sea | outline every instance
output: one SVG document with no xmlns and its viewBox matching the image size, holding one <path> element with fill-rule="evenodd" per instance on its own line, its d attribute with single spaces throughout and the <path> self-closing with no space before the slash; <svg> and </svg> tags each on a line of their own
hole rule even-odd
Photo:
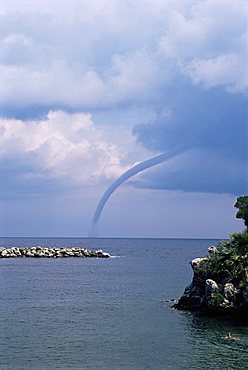
<svg viewBox="0 0 248 370">
<path fill-rule="evenodd" d="M 214 369 L 248 369 L 248 323 L 243 320 L 232 320 L 203 316 L 196 313 L 184 312 L 173 309 L 170 300 L 178 299 L 192 279 L 192 271 L 189 263 L 193 258 L 207 255 L 207 247 L 217 244 L 218 240 L 186 239 L 147 239 L 23 238 L 0 238 L 0 245 L 6 247 L 19 246 L 32 246 L 81 247 L 96 250 L 101 249 L 114 257 L 107 259 L 83 258 L 59 258 L 55 259 L 33 258 L 0 259 L 0 370 L 88 369 L 95 370 L 111 370 Z M 229 330 L 238 340 L 230 343 L 223 339 Z"/>
</svg>

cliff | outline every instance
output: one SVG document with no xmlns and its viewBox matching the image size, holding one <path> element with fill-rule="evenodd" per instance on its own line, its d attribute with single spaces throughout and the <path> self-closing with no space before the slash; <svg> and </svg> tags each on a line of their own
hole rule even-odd
<svg viewBox="0 0 248 370">
<path fill-rule="evenodd" d="M 191 310 L 204 312 L 214 314 L 240 315 L 248 317 L 248 234 L 245 230 L 244 232 L 232 234 L 229 241 L 220 241 L 216 247 L 210 247 L 208 250 L 208 256 L 201 258 L 197 258 L 191 261 L 191 266 L 193 270 L 193 279 L 190 285 L 187 286 L 182 296 L 174 306 L 178 310 Z"/>
</svg>

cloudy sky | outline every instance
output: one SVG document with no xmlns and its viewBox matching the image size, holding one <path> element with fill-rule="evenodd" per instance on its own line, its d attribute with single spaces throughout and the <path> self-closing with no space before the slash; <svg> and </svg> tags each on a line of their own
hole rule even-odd
<svg viewBox="0 0 248 370">
<path fill-rule="evenodd" d="M 248 4 L 246 0 L 25 0 L 0 0 L 0 236 L 87 236 L 96 205 L 107 187 L 124 172 L 139 162 L 164 152 L 177 152 L 169 160 L 132 178 L 117 190 L 106 205 L 98 226 L 98 234 L 102 236 L 147 237 L 226 237 L 229 233 L 243 228 L 242 222 L 235 219 L 234 201 L 237 195 L 247 194 L 248 188 L 247 121 L 248 55 Z"/>
</svg>

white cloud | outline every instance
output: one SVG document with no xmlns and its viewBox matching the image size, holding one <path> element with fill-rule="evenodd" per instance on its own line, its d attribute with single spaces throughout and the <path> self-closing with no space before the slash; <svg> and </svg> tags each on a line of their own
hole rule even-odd
<svg viewBox="0 0 248 370">
<path fill-rule="evenodd" d="M 85 113 L 69 114 L 62 111 L 51 111 L 45 118 L 39 121 L 25 121 L 0 119 L 0 166 L 9 171 L 12 177 L 27 184 L 27 188 L 31 189 L 32 181 L 40 181 L 45 178 L 54 181 L 63 181 L 69 185 L 80 185 L 93 184 L 103 180 L 113 180 L 131 166 L 125 159 L 126 152 L 136 145 L 129 131 L 123 129 L 120 136 L 120 129 L 117 135 L 108 128 L 94 124 L 90 115 Z"/>
<path fill-rule="evenodd" d="M 150 98 L 160 83 L 165 80 L 165 77 L 159 75 L 158 66 L 154 56 L 150 54 L 145 50 L 139 50 L 131 55 L 124 56 L 118 55 L 113 56 L 111 67 L 108 74 L 106 83 L 107 91 L 109 91 L 111 96 L 111 101 L 116 100 L 116 103 L 123 101 L 143 101 Z"/>
<path fill-rule="evenodd" d="M 25 105 L 30 103 L 35 104 L 47 105 L 51 104 L 58 105 L 66 105 L 70 107 L 79 107 L 82 105 L 91 106 L 101 103 L 104 95 L 104 86 L 102 81 L 96 73 L 90 70 L 84 71 L 79 68 L 71 69 L 62 61 L 56 61 L 47 68 L 36 68 L 28 66 L 6 66 L 4 65 L 0 67 L 1 75 L 0 79 L 2 98 L 2 104 L 10 104 L 15 96 L 15 105 Z"/>
<path fill-rule="evenodd" d="M 23 1 L 2 1 L 2 25 L 0 35 L 0 67 L 1 103 L 6 106 L 22 106 L 39 105 L 51 108 L 60 107 L 80 110 L 112 107 L 118 104 L 148 102 L 160 95 L 168 79 L 173 79 L 176 73 L 186 74 L 195 83 L 202 83 L 206 87 L 223 86 L 232 91 L 244 91 L 248 85 L 240 76 L 245 75 L 247 18 L 246 17 L 246 2 L 242 0 L 231 1 L 153 1 L 113 1 L 107 0 L 83 1 Z"/>
<path fill-rule="evenodd" d="M 247 60 L 242 60 L 234 55 L 230 54 L 228 55 L 222 55 L 215 58 L 209 59 L 195 59 L 191 62 L 184 68 L 184 72 L 189 75 L 194 83 L 201 83 L 207 87 L 207 88 L 217 86 L 226 86 L 227 90 L 234 92 L 240 92 L 245 91 L 248 86 L 248 75 Z"/>
<path fill-rule="evenodd" d="M 108 107 L 114 106 L 116 104 L 137 101 L 143 101 L 148 99 L 155 93 L 156 87 L 161 82 L 156 63 L 152 56 L 141 50 L 132 55 L 125 56 L 119 55 L 113 55 L 110 68 L 101 74 L 92 69 L 88 68 L 76 63 L 72 66 L 68 65 L 64 60 L 56 60 L 48 68 L 26 65 L 0 65 L 0 80 L 2 99 L 2 104 L 11 104 L 15 98 L 15 105 L 24 106 L 30 103 L 44 106 L 55 105 L 64 106 L 77 109 L 84 108 L 90 109 Z"/>
<path fill-rule="evenodd" d="M 172 10 L 167 22 L 166 31 L 164 35 L 160 38 L 159 47 L 166 59 L 173 60 L 180 71 L 190 77 L 194 83 L 201 83 L 206 87 L 221 86 L 232 92 L 244 92 L 248 86 L 248 79 L 243 77 L 247 75 L 247 26 L 248 4 L 245 0 L 231 1 L 217 1 L 208 0 L 193 2 L 188 8 L 188 12 L 180 10 Z"/>
</svg>

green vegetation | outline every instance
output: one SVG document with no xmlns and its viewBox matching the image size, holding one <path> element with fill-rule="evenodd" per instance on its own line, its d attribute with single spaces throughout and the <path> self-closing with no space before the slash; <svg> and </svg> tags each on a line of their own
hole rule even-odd
<svg viewBox="0 0 248 370">
<path fill-rule="evenodd" d="M 204 281 L 208 278 L 212 279 L 218 283 L 223 282 L 231 282 L 235 284 L 235 286 L 244 287 L 248 286 L 248 235 L 247 231 L 243 231 L 245 232 L 235 233 L 230 236 L 230 241 L 220 241 L 217 246 L 209 249 L 209 254 L 207 259 L 200 262 L 197 271 L 199 277 L 200 275 L 203 281 Z"/>
<path fill-rule="evenodd" d="M 236 202 L 234 206 L 234 207 L 239 209 L 236 215 L 236 218 L 240 218 L 244 220 L 244 223 L 246 227 L 246 231 L 248 231 L 248 196 L 241 196 L 239 197 L 238 197 Z"/>
<path fill-rule="evenodd" d="M 210 307 L 214 307 L 219 306 L 224 303 L 225 298 L 222 294 L 218 293 L 213 293 L 212 297 L 211 298 L 208 303 Z"/>
<path fill-rule="evenodd" d="M 208 258 L 202 261 L 199 265 L 197 275 L 200 276 L 203 281 L 207 278 L 210 278 L 214 280 L 218 283 L 222 283 L 231 282 L 240 289 L 242 289 L 248 286 L 248 234 L 247 230 L 248 224 L 248 196 L 239 196 L 234 206 L 239 209 L 236 215 L 237 218 L 243 218 L 246 228 L 243 232 L 234 233 L 230 235 L 230 241 L 220 241 L 216 247 L 210 247 Z"/>
<path fill-rule="evenodd" d="M 175 306 L 175 308 L 186 310 L 199 310 L 210 313 L 233 315 L 240 315 L 248 318 L 248 233 L 247 229 L 248 223 L 248 196 L 242 196 L 237 198 L 235 205 L 238 209 L 237 218 L 243 218 L 246 228 L 244 231 L 231 234 L 229 240 L 221 241 L 215 246 L 209 247 L 207 257 L 201 259 L 196 263 L 192 265 L 194 274 L 192 282 L 185 290 L 184 293 Z"/>
</svg>

